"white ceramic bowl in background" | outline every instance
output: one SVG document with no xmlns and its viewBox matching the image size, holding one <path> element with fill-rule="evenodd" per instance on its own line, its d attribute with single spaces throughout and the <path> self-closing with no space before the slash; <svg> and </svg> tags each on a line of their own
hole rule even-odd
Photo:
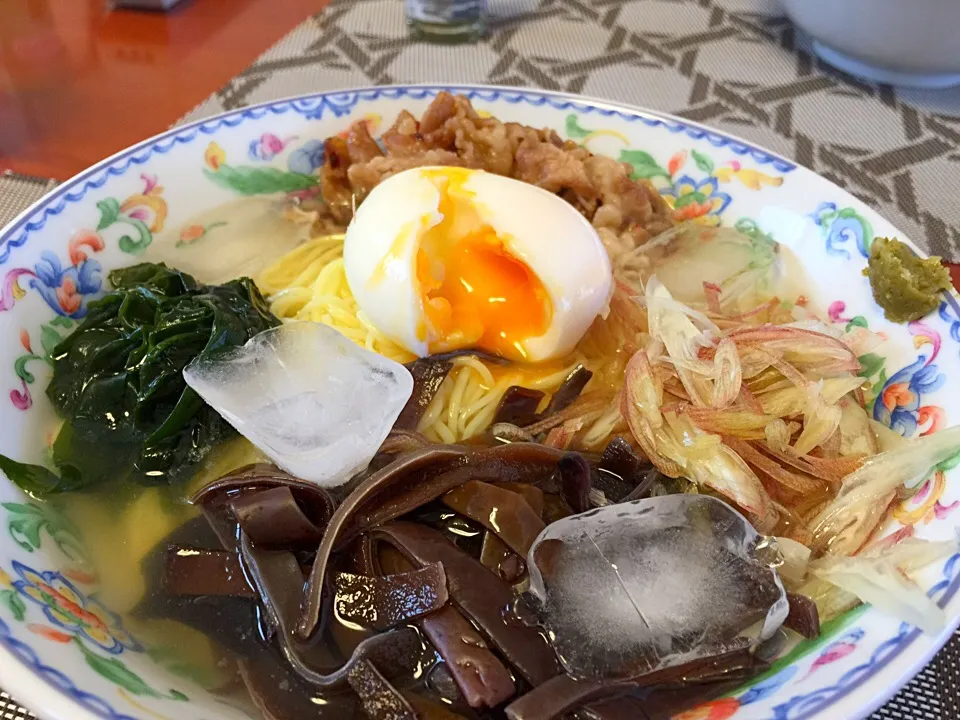
<svg viewBox="0 0 960 720">
<path fill-rule="evenodd" d="M 182 268 L 236 255 L 235 230 L 248 220 L 233 213 L 224 225 L 209 222 L 210 213 L 245 192 L 257 194 L 256 202 L 270 204 L 294 171 L 301 182 L 322 163 L 323 140 L 364 119 L 375 136 L 391 125 L 402 108 L 420 116 L 440 87 L 389 87 L 311 95 L 241 109 L 171 130 L 123 151 L 62 184 L 0 232 L 0 452 L 26 462 L 41 462 L 54 416 L 44 391 L 49 378 L 48 351 L 85 315 L 87 304 L 104 291 L 108 271 L 145 260 L 162 260 Z M 890 338 L 865 360 L 865 374 L 883 398 L 874 405 L 873 417 L 911 437 L 960 421 L 960 303 L 955 295 L 944 295 L 940 311 L 909 327 L 885 321 L 861 272 L 871 239 L 877 235 L 906 237 L 869 207 L 815 173 L 749 143 L 679 118 L 546 91 L 461 86 L 447 89 L 470 96 L 478 110 L 509 121 L 550 128 L 592 150 L 630 163 L 638 175 L 651 179 L 681 218 L 709 226 L 731 225 L 756 238 L 767 232 L 790 248 L 813 278 L 808 295 L 837 322 L 868 326 Z M 25 496 L 0 475 L 0 685 L 46 720 L 243 720 L 249 716 L 193 683 L 194 675 L 161 647 L 144 642 L 98 599 L 98 577 L 83 561 L 82 544 L 62 516 Z M 869 714 L 925 665 L 960 621 L 960 552 L 919 572 L 918 584 L 945 609 L 949 626 L 930 636 L 873 608 L 859 607 L 825 627 L 821 638 L 796 646 L 763 677 L 683 716 L 684 720 L 852 720 Z M 897 516 L 922 538 L 952 539 L 960 516 L 960 467 L 939 470 L 897 508 Z"/>
<path fill-rule="evenodd" d="M 844 71 L 873 81 L 906 87 L 943 88 L 960 84 L 960 2 L 956 0 L 780 0 L 784 10 L 794 23 L 813 37 L 815 52 L 827 62 Z"/>
</svg>

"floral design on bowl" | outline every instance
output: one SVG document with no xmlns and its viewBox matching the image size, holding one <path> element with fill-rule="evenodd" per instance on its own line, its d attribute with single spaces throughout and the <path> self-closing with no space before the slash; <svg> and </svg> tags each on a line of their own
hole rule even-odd
<svg viewBox="0 0 960 720">
<path fill-rule="evenodd" d="M 710 177 L 697 181 L 686 174 L 676 179 L 672 187 L 662 192 L 662 196 L 674 209 L 674 218 L 680 222 L 690 220 L 709 226 L 719 226 L 720 216 L 733 200 L 729 194 L 720 192 L 718 178 Z"/>
<path fill-rule="evenodd" d="M 77 635 L 95 644 L 111 654 L 121 654 L 124 650 L 141 651 L 142 645 L 124 629 L 121 618 L 103 605 L 94 597 L 84 595 L 59 572 L 51 571 L 39 572 L 18 561 L 13 561 L 12 567 L 19 579 L 13 581 L 12 586 L 24 597 L 41 607 L 46 618 L 54 625 L 72 635 Z"/>
</svg>

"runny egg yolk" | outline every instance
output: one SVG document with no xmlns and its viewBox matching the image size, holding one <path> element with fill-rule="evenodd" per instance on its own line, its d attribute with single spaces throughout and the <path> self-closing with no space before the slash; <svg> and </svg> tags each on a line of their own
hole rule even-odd
<svg viewBox="0 0 960 720">
<path fill-rule="evenodd" d="M 508 238 L 502 237 L 481 218 L 474 195 L 464 187 L 472 172 L 459 167 L 423 171 L 423 175 L 437 188 L 440 197 L 437 210 L 443 217 L 438 224 L 420 232 L 415 268 L 425 320 L 417 328 L 418 339 L 426 341 L 430 354 L 464 348 L 476 348 L 514 360 L 526 360 L 524 341 L 542 335 L 548 330 L 552 316 L 552 307 L 549 295 L 540 279 L 527 264 L 510 253 Z M 423 225 L 432 220 L 426 216 Z"/>
</svg>

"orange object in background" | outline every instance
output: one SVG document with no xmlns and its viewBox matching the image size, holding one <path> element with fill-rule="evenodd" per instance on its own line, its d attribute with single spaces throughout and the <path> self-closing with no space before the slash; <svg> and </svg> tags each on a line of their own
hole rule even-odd
<svg viewBox="0 0 960 720">
<path fill-rule="evenodd" d="M 311 14 L 321 11 L 326 0 L 186 0 L 167 13 L 131 10 L 111 10 L 103 0 L 0 0 L 0 172 L 4 169 L 63 180 L 122 148 L 163 130 L 254 61 L 258 55 Z"/>
</svg>

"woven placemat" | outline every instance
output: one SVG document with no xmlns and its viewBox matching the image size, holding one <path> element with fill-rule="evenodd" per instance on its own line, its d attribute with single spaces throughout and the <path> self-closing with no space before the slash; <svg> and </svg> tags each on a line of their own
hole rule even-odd
<svg viewBox="0 0 960 720">
<path fill-rule="evenodd" d="M 0 717 L 4 720 L 25 720 L 38 717 L 33 712 L 21 706 L 5 691 L 0 691 Z"/>
<path fill-rule="evenodd" d="M 901 91 L 865 83 L 829 69 L 809 53 L 809 42 L 779 14 L 775 0 L 490 0 L 493 17 L 490 34 L 477 45 L 450 48 L 413 43 L 406 38 L 401 0 L 335 0 L 328 9 L 298 26 L 247 69 L 185 116 L 182 123 L 249 104 L 297 94 L 395 82 L 478 82 L 565 90 L 679 114 L 741 136 L 796 160 L 834 181 L 886 216 L 926 250 L 955 260 L 960 257 L 960 90 L 940 92 Z M 960 720 L 960 637 L 959 633 L 914 680 L 872 716 L 872 720 Z M 0 227 L 56 184 L 52 180 L 0 174 Z M 19 720 L 36 717 L 0 690 L 0 720 Z"/>
<path fill-rule="evenodd" d="M 57 184 L 55 180 L 17 174 L 10 171 L 0 173 L 0 229 L 8 223 Z M 4 718 L 1 713 L 0 718 Z"/>
</svg>

